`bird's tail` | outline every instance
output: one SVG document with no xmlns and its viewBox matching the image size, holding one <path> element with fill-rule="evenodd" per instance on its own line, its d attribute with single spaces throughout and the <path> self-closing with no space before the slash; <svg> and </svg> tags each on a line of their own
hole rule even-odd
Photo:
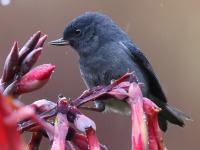
<svg viewBox="0 0 200 150">
<path fill-rule="evenodd" d="M 184 126 L 184 120 L 192 120 L 189 116 L 180 110 L 177 109 L 171 106 L 170 106 L 166 103 L 151 95 L 150 99 L 160 108 L 163 109 L 159 112 L 158 117 L 159 125 L 163 132 L 164 130 L 164 133 L 167 129 L 167 121 L 168 121 L 176 125 L 178 125 L 182 127 Z"/>
<path fill-rule="evenodd" d="M 189 116 L 180 110 L 177 109 L 173 107 L 166 104 L 165 103 L 164 107 L 161 107 L 162 109 L 158 116 L 159 121 L 159 125 L 162 130 L 165 131 L 167 130 L 167 120 L 172 123 L 176 125 L 178 125 L 182 127 L 184 126 L 184 121 L 182 120 L 192 120 Z"/>
</svg>

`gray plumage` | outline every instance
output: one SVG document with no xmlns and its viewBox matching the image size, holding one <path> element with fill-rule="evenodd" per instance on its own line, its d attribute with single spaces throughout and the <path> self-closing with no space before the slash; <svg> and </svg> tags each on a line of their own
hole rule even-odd
<svg viewBox="0 0 200 150">
<path fill-rule="evenodd" d="M 125 32 L 120 29 L 108 16 L 99 13 L 93 12 L 88 12 L 71 21 L 65 29 L 62 38 L 54 41 L 50 42 L 50 44 L 55 45 L 71 45 L 75 49 L 79 56 L 79 60 L 80 70 L 82 77 L 87 87 L 90 88 L 101 85 L 109 85 L 112 79 L 117 79 L 129 71 L 134 71 L 139 81 L 145 83 L 145 87 L 142 89 L 143 95 L 149 98 L 157 104 L 162 110 L 159 114 L 159 123 L 160 127 L 163 131 L 167 131 L 167 120 L 176 125 L 183 126 L 184 124 L 183 119 L 190 119 L 189 116 L 185 115 L 182 111 L 178 110 L 171 106 L 167 105 L 167 100 L 165 95 L 160 85 L 150 64 L 146 58 L 136 45 L 132 41 Z M 96 107 L 102 110 L 109 109 L 115 112 L 126 114 L 130 112 L 130 108 L 126 103 L 116 100 L 111 99 L 109 100 L 99 101 L 95 101 Z"/>
</svg>

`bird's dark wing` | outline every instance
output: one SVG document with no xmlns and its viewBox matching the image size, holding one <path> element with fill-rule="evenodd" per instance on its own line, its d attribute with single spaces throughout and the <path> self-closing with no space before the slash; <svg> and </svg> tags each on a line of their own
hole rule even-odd
<svg viewBox="0 0 200 150">
<path fill-rule="evenodd" d="M 157 98 L 165 103 L 167 102 L 167 100 L 163 91 L 158 80 L 159 79 L 157 79 L 152 67 L 147 59 L 135 44 L 130 41 L 126 42 L 127 41 L 121 41 L 120 43 L 124 48 L 131 56 L 134 60 L 138 61 L 138 64 L 144 69 L 147 74 L 149 78 L 149 89 L 153 95 L 153 96 Z"/>
<path fill-rule="evenodd" d="M 167 100 L 163 91 L 157 78 L 156 77 L 154 72 L 150 64 L 147 59 L 143 54 L 136 46 L 135 44 L 130 41 L 126 42 L 127 41 L 121 41 L 123 42 L 119 42 L 130 55 L 134 60 L 134 61 L 138 61 L 138 63 L 146 72 L 149 79 L 149 88 L 151 95 L 156 99 L 150 99 L 152 100 L 162 109 L 158 115 L 159 123 L 160 128 L 165 132 L 167 129 L 167 120 L 174 124 L 178 125 L 182 127 L 184 126 L 183 118 L 185 120 L 191 120 L 191 118 L 187 115 L 181 111 L 173 107 L 166 104 L 167 102 Z"/>
</svg>

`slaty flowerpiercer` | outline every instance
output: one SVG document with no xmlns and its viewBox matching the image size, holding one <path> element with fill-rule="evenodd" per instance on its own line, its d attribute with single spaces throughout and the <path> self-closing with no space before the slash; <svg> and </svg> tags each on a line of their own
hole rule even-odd
<svg viewBox="0 0 200 150">
<path fill-rule="evenodd" d="M 69 45 L 73 47 L 78 54 L 79 58 L 80 72 L 85 83 L 88 89 L 96 86 L 103 85 L 109 85 L 112 79 L 117 79 L 129 71 L 134 71 L 139 81 L 144 83 L 145 87 L 142 90 L 144 96 L 149 98 L 155 103 L 162 109 L 158 116 L 159 120 L 159 125 L 162 130 L 165 131 L 167 130 L 167 121 L 180 126 L 184 126 L 183 119 L 191 119 L 181 111 L 167 104 L 167 99 L 155 74 L 152 67 L 147 59 L 134 42 L 130 39 L 128 35 L 117 26 L 111 18 L 105 15 L 95 12 L 87 12 L 70 22 L 66 27 L 63 34 L 62 38 L 50 42 L 50 44 L 60 46 Z M 107 100 L 96 100 L 95 102 L 96 108 L 102 111 L 107 110 L 111 110 L 122 114 L 126 114 L 130 113 L 130 107 L 125 103 L 121 101 L 114 99 Z"/>
</svg>

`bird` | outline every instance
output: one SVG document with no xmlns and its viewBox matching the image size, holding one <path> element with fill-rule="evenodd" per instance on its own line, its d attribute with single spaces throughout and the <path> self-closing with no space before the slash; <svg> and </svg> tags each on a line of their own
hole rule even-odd
<svg viewBox="0 0 200 150">
<path fill-rule="evenodd" d="M 142 88 L 142 94 L 152 100 L 156 105 L 162 109 L 158 115 L 158 119 L 159 125 L 162 131 L 167 131 L 168 125 L 168 121 L 175 125 L 184 126 L 184 120 L 188 120 L 191 118 L 180 110 L 167 104 L 167 99 L 163 90 L 158 80 L 152 67 L 147 59 L 142 52 L 125 32 L 108 16 L 104 14 L 96 12 L 87 12 L 72 20 L 65 28 L 62 37 L 56 40 L 49 42 L 49 44 L 57 46 L 62 46 L 69 45 L 78 53 L 79 61 L 79 66 L 81 75 L 84 82 L 88 89 L 98 86 L 103 85 L 105 86 L 110 84 L 112 80 L 115 80 L 119 78 L 129 71 L 133 71 L 137 77 L 139 81 L 146 85 Z M 101 111 L 105 111 L 109 110 L 117 113 L 124 114 L 130 114 L 130 106 L 126 103 L 112 99 L 108 99 L 104 100 L 94 100 L 96 108 Z"/>
</svg>

